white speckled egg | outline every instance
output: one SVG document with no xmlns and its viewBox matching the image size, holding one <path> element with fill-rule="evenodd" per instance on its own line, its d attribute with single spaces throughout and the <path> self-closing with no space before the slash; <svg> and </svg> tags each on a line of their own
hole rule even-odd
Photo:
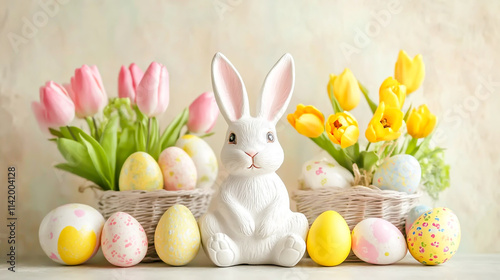
<svg viewBox="0 0 500 280">
<path fill-rule="evenodd" d="M 122 167 L 119 179 L 119 187 L 120 191 L 135 190 L 144 190 L 149 191 L 161 189 L 163 188 L 163 176 L 158 164 L 152 156 L 144 152 L 135 152 L 127 158 Z"/>
<path fill-rule="evenodd" d="M 142 261 L 147 252 L 148 246 L 147 236 L 143 228 L 139 222 L 129 214 L 122 212 L 118 212 L 111 215 L 106 222 L 103 228 L 101 240 L 101 246 L 104 256 L 111 264 L 122 267 L 127 267 L 135 265 Z"/>
<path fill-rule="evenodd" d="M 170 265 L 177 266 L 181 266 L 189 263 L 197 254 L 201 244 L 199 228 L 194 216 L 188 208 L 182 205 L 174 205 L 167 210 L 162 216 L 155 230 L 154 242 L 156 251 L 161 260 Z"/>
<path fill-rule="evenodd" d="M 414 222 L 418 218 L 423 214 L 428 211 L 432 208 L 426 205 L 419 205 L 412 208 L 407 215 L 405 223 L 405 229 L 407 234 L 409 230 L 410 229 Z"/>
<path fill-rule="evenodd" d="M 60 206 L 48 213 L 41 222 L 39 229 L 39 239 L 41 247 L 48 257 L 54 261 L 61 264 L 74 265 L 82 264 L 91 258 L 99 250 L 101 232 L 104 222 L 104 218 L 97 210 L 90 206 L 76 203 L 73 203 Z"/>
<path fill-rule="evenodd" d="M 197 179 L 196 188 L 206 188 L 211 187 L 215 181 L 217 177 L 218 171 L 218 163 L 215 154 L 210 146 L 202 139 L 196 136 L 187 134 L 181 137 L 177 140 L 176 146 L 182 149 L 190 156 L 194 163 L 196 167 L 197 173 Z"/>
<path fill-rule="evenodd" d="M 302 166 L 301 183 L 301 188 L 306 189 L 314 189 L 332 187 L 340 187 L 342 188 L 351 186 L 354 182 L 354 178 L 351 172 L 345 168 L 336 163 L 320 160 L 312 160 L 307 162 Z"/>
<path fill-rule="evenodd" d="M 410 155 L 402 154 L 401 155 L 392 156 L 392 157 L 383 162 L 381 166 L 375 171 L 373 179 L 373 184 L 383 190 L 393 190 L 412 194 L 416 192 L 420 182 L 421 176 L 421 168 L 417 159 Z"/>
<path fill-rule="evenodd" d="M 190 190 L 196 188 L 197 172 L 193 161 L 185 151 L 177 147 L 169 147 L 160 154 L 158 162 L 163 174 L 164 188 L 171 191 L 180 190 Z"/>
<path fill-rule="evenodd" d="M 352 250 L 357 257 L 366 262 L 374 264 L 392 264 L 404 258 L 407 252 L 407 248 L 406 241 L 402 233 L 391 223 L 381 218 L 369 218 L 362 221 L 355 226 L 352 232 Z"/>
</svg>

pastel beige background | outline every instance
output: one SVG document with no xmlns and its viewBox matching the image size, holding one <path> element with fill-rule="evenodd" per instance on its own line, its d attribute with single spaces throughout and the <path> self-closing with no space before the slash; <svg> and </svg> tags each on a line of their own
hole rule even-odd
<svg viewBox="0 0 500 280">
<path fill-rule="evenodd" d="M 18 255 L 27 256 L 43 254 L 38 243 L 38 226 L 44 215 L 57 206 L 71 202 L 86 203 L 95 206 L 96 200 L 92 192 L 78 193 L 78 187 L 86 182 L 72 175 L 55 170 L 52 166 L 63 161 L 54 144 L 48 141 L 38 128 L 30 107 L 31 102 L 38 99 L 38 89 L 45 81 L 68 82 L 75 69 L 83 64 L 95 64 L 99 67 L 109 96 L 117 96 L 117 79 L 120 66 L 134 62 L 144 69 L 154 60 L 167 65 L 171 79 L 171 102 L 168 111 L 159 119 L 164 126 L 199 94 L 211 89 L 210 62 L 215 52 L 222 51 L 239 70 L 245 82 L 253 105 L 268 70 L 283 53 L 289 52 L 295 57 L 296 71 L 295 91 L 288 113 L 293 112 L 296 103 L 313 104 L 328 115 L 331 111 L 325 90 L 329 72 L 339 73 L 347 66 L 370 90 L 376 100 L 378 86 L 386 77 L 391 76 L 398 51 L 403 48 L 411 55 L 422 53 L 426 66 L 426 79 L 422 87 L 407 100 L 415 104 L 427 103 L 440 120 L 436 143 L 447 148 L 447 160 L 451 165 L 452 186 L 442 194 L 439 201 L 430 204 L 452 208 L 460 218 L 463 236 L 460 252 L 500 252 L 500 188 L 498 184 L 500 172 L 499 117 L 500 95 L 499 54 L 500 32 L 500 1 L 413 1 L 276 1 L 225 0 L 195 1 L 13 1 L 1 0 L 0 5 L 0 149 L 1 160 L 0 207 L 1 250 L 5 253 L 6 241 L 5 223 L 7 167 L 13 164 L 17 169 Z M 302 163 L 319 152 L 310 140 L 296 133 L 284 120 L 278 125 L 280 141 L 285 151 L 286 160 L 279 172 L 291 192 L 296 188 L 296 180 Z M 226 128 L 224 120 L 220 117 L 214 130 L 217 134 L 208 140 L 218 155 Z M 370 118 L 367 105 L 362 101 L 354 111 L 363 132 Z"/>
</svg>

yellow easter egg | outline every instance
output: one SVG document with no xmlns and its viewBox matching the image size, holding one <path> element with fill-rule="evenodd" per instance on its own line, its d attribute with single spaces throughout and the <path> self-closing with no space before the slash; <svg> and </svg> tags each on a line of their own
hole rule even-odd
<svg viewBox="0 0 500 280">
<path fill-rule="evenodd" d="M 144 190 L 148 191 L 162 189 L 163 187 L 163 175 L 159 166 L 152 156 L 144 152 L 136 152 L 129 156 L 124 163 L 121 170 L 119 180 L 119 187 L 120 191 L 133 190 Z"/>
<path fill-rule="evenodd" d="M 171 207 L 163 214 L 155 230 L 154 242 L 156 251 L 161 260 L 166 263 L 173 266 L 180 266 L 188 264 L 197 254 L 201 245 L 199 228 L 195 218 L 187 207 L 178 204 Z"/>
<path fill-rule="evenodd" d="M 430 265 L 437 265 L 447 261 L 457 252 L 460 243 L 461 233 L 459 221 L 456 215 L 449 208 L 435 208 L 420 216 L 412 225 L 407 234 L 407 242 L 410 253 L 415 259 L 423 264 Z"/>
<path fill-rule="evenodd" d="M 58 252 L 61 259 L 65 264 L 72 265 L 80 264 L 88 260 L 92 255 L 96 246 L 97 240 L 95 232 L 91 230 L 84 228 L 78 230 L 72 226 L 68 226 L 63 229 L 59 235 L 57 246 Z"/>
<path fill-rule="evenodd" d="M 313 223 L 309 231 L 307 239 L 307 250 L 312 260 L 321 265 L 326 266 L 334 266 L 343 262 L 347 257 L 351 249 L 351 241 L 350 230 L 345 220 L 339 213 L 330 210 L 319 215 Z"/>
</svg>

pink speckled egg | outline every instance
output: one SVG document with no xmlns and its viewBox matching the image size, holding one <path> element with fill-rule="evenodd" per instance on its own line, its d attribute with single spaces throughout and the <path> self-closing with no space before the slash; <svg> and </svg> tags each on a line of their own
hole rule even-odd
<svg viewBox="0 0 500 280">
<path fill-rule="evenodd" d="M 398 228 L 386 220 L 379 218 L 368 218 L 358 223 L 354 228 L 352 232 L 352 249 L 355 255 L 360 259 L 366 262 L 374 264 L 391 264 L 403 259 L 407 252 L 407 247 L 405 238 Z"/>
<path fill-rule="evenodd" d="M 148 244 L 147 236 L 143 228 L 137 220 L 127 213 L 121 212 L 117 212 L 110 216 L 103 227 L 101 239 L 101 246 L 104 256 L 111 264 L 122 267 L 127 267 L 135 265 L 143 260 L 147 252 Z"/>
<path fill-rule="evenodd" d="M 171 191 L 182 190 L 190 190 L 195 188 L 197 180 L 197 172 L 196 167 L 193 161 L 185 151 L 177 147 L 170 147 L 164 150 L 163 150 L 159 157 L 158 162 L 163 174 L 164 184 L 164 188 Z"/>
</svg>

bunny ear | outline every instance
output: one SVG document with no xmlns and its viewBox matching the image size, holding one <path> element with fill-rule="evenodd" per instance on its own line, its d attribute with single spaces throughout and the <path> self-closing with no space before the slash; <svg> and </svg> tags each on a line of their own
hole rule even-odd
<svg viewBox="0 0 500 280">
<path fill-rule="evenodd" d="M 233 122 L 244 116 L 249 114 L 248 99 L 245 87 L 240 75 L 228 59 L 222 53 L 216 53 L 212 62 L 212 81 L 216 100 L 222 114 L 228 123 Z"/>
<path fill-rule="evenodd" d="M 288 52 L 277 62 L 268 74 L 264 82 L 260 100 L 257 108 L 258 116 L 274 123 L 278 121 L 284 113 L 291 98 L 294 86 L 294 80 L 295 76 L 294 69 L 294 62 L 292 57 Z"/>
</svg>

